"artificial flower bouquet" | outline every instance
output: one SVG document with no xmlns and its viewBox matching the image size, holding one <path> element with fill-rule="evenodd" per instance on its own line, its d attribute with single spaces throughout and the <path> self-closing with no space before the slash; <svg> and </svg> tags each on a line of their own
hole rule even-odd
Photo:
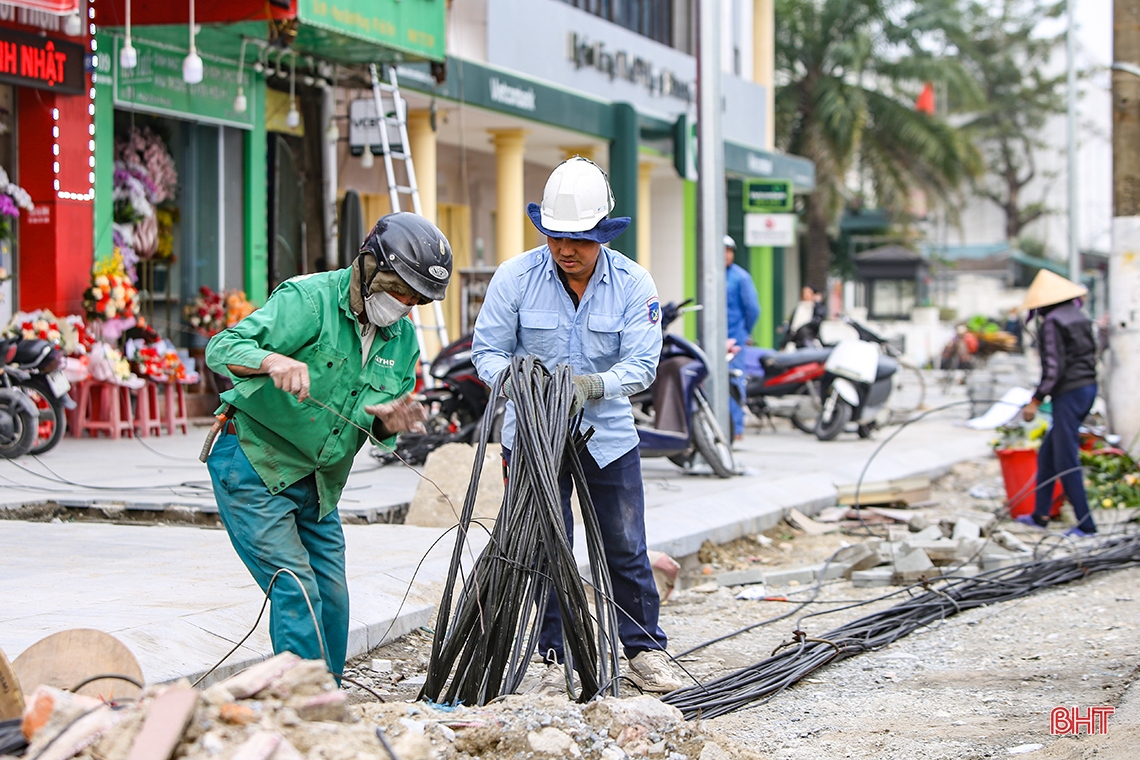
<svg viewBox="0 0 1140 760">
<path fill-rule="evenodd" d="M 187 381 L 187 375 L 186 368 L 177 352 L 171 349 L 161 341 L 153 344 L 145 344 L 137 348 L 131 360 L 133 371 L 141 377 L 148 378 L 160 383 L 165 383 L 171 381 Z"/>
<path fill-rule="evenodd" d="M 230 290 L 225 293 L 226 317 L 226 328 L 233 327 L 256 310 L 256 307 L 248 300 L 244 291 Z"/>
<path fill-rule="evenodd" d="M 27 191 L 10 181 L 6 171 L 0 166 L 0 240 L 12 240 L 12 224 L 19 216 L 21 209 L 31 211 L 34 205 Z M 6 278 L 0 276 L 0 280 Z"/>
</svg>

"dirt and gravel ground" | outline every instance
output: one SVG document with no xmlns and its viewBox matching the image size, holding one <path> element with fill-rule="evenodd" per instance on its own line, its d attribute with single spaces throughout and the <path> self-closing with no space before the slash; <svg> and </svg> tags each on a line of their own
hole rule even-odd
<svg viewBox="0 0 1140 760">
<path fill-rule="evenodd" d="M 1026 598 L 966 612 L 875 652 L 862 654 L 821 669 L 766 704 L 701 723 L 700 727 L 772 760 L 831 758 L 921 758 L 962 760 L 1023 754 L 1043 758 L 1140 757 L 1140 697 L 1134 705 L 1127 696 L 1140 671 L 1140 590 L 1140 568 L 1106 573 Z M 679 652 L 744 626 L 779 615 L 795 605 L 782 602 L 737 600 L 733 588 L 709 589 L 708 581 L 724 570 L 761 566 L 767 569 L 804 566 L 823 560 L 843 544 L 861 540 L 850 535 L 807 536 L 785 524 L 757 537 L 718 547 L 707 545 L 686 563 L 682 587 L 662 609 L 662 623 L 670 638 L 670 651 Z M 844 580 L 825 583 L 815 602 L 796 615 L 683 657 L 680 664 L 701 682 L 763 660 L 798 627 L 817 635 L 890 604 L 893 600 L 797 621 L 802 614 L 825 612 L 857 600 L 871 600 L 896 589 L 857 589 Z M 390 699 L 413 699 L 426 669 L 431 637 L 429 631 L 417 631 L 358 660 L 349 673 Z M 932 521 L 964 509 L 995 511 L 1000 505 L 1000 480 L 996 462 L 964 463 L 935 483 L 932 504 L 921 509 Z M 1117 706 L 1118 712 L 1108 721 L 1109 736 L 1061 738 L 1050 735 L 1049 715 L 1053 706 Z M 811 596 L 811 586 L 768 587 L 768 593 L 801 600 Z M 393 661 L 390 675 L 371 671 L 372 657 Z M 354 698 L 366 701 L 372 698 L 354 689 Z"/>
</svg>

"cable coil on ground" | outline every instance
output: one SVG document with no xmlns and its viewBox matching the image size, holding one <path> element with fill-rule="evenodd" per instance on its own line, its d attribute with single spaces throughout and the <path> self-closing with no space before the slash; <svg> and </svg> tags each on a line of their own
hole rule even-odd
<svg viewBox="0 0 1140 760">
<path fill-rule="evenodd" d="M 949 579 L 943 584 L 882 611 L 855 620 L 818 637 L 808 637 L 797 628 L 795 639 L 789 647 L 758 663 L 701 685 L 678 690 L 664 697 L 663 701 L 678 707 L 687 718 L 708 719 L 770 700 L 790 686 L 826 664 L 863 652 L 882 648 L 916 630 L 966 610 L 1014 599 L 1061 584 L 1082 579 L 1097 572 L 1140 566 L 1140 534 L 1105 539 L 1087 551 L 1051 559 L 1041 559 L 987 572 L 972 578 Z"/>
<path fill-rule="evenodd" d="M 428 674 L 419 698 L 445 703 L 482 704 L 519 689 L 535 649 L 543 618 L 552 595 L 562 618 L 567 683 L 572 685 L 574 670 L 581 679 L 580 702 L 605 693 L 618 694 L 618 654 L 617 615 L 599 527 L 578 455 L 588 436 L 579 432 L 580 415 L 569 418 L 574 394 L 571 368 L 561 364 L 551 376 L 536 359 L 515 357 L 491 390 L 494 399 L 509 377 L 516 414 L 516 429 L 505 496 L 491 539 L 463 584 L 452 616 L 452 598 L 461 569 L 461 559 L 471 522 L 494 406 L 488 404 L 443 596 L 440 603 Z M 579 494 L 590 564 L 591 599 L 583 585 L 563 517 L 559 480 L 564 464 Z"/>
</svg>

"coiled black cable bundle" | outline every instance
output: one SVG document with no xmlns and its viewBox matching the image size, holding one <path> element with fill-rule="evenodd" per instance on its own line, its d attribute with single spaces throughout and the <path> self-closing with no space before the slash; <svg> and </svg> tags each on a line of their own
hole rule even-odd
<svg viewBox="0 0 1140 760">
<path fill-rule="evenodd" d="M 578 455 L 588 436 L 579 432 L 581 415 L 569 418 L 574 395 L 572 369 L 561 364 L 552 375 L 533 357 L 515 357 L 492 389 L 492 398 L 497 397 L 505 380 L 510 380 L 516 427 L 504 500 L 490 540 L 465 581 L 452 615 L 452 599 L 471 520 L 495 404 L 488 404 L 446 583 L 440 603 L 427 678 L 419 698 L 449 704 L 479 705 L 519 689 L 537 645 L 537 638 L 552 590 L 561 615 L 567 683 L 572 684 L 575 669 L 581 679 L 580 702 L 604 693 L 618 694 L 618 652 L 617 615 L 599 527 Z M 579 497 L 587 543 L 595 617 L 590 610 L 590 599 L 580 577 L 563 517 L 559 481 L 563 468 L 570 473 Z"/>
<path fill-rule="evenodd" d="M 805 616 L 798 621 L 792 641 L 779 646 L 772 656 L 758 663 L 706 683 L 672 692 L 661 700 L 678 707 L 688 719 L 707 719 L 770 700 L 785 689 L 824 665 L 867 651 L 882 648 L 915 630 L 969 609 L 1018 598 L 1046 588 L 1081 579 L 1098 572 L 1140 566 L 1140 535 L 1105 538 L 1089 550 L 1055 558 L 1045 558 L 987 572 L 971 578 L 948 579 L 938 587 L 920 584 L 926 591 L 884 610 L 855 620 L 820 636 L 812 637 L 803 632 L 799 623 L 815 614 Z"/>
</svg>

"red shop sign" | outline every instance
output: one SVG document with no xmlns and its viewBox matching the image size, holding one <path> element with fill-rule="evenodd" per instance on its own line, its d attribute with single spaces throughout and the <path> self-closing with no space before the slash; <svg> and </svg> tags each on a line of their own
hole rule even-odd
<svg viewBox="0 0 1140 760">
<path fill-rule="evenodd" d="M 83 47 L 77 44 L 0 27 L 0 82 L 79 95 L 84 91 L 85 52 Z"/>
<path fill-rule="evenodd" d="M 5 0 L 5 4 L 33 10 L 43 11 L 57 15 L 65 15 L 77 13 L 79 9 L 79 0 Z"/>
</svg>

